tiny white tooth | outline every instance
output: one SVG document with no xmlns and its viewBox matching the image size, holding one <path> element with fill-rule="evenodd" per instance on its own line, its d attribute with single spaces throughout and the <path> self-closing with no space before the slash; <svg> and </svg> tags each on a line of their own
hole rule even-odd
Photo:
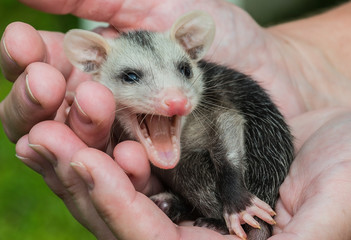
<svg viewBox="0 0 351 240">
<path fill-rule="evenodd" d="M 147 138 L 149 137 L 148 133 L 146 129 L 142 129 L 142 133 L 146 139 Z"/>
<path fill-rule="evenodd" d="M 154 149 L 153 148 L 154 155 L 157 160 L 160 161 L 160 158 L 157 151 Z"/>
<path fill-rule="evenodd" d="M 151 145 L 153 148 L 152 142 L 150 138 L 146 138 L 147 143 Z"/>
<path fill-rule="evenodd" d="M 175 135 L 175 127 L 171 127 L 170 129 L 171 135 Z"/>
</svg>

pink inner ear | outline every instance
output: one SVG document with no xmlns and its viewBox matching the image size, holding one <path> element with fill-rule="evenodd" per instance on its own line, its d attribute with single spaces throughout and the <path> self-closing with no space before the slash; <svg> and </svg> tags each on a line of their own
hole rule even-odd
<svg viewBox="0 0 351 240">
<path fill-rule="evenodd" d="M 215 27 L 214 22 L 210 16 L 204 13 L 200 12 L 195 12 L 184 16 L 178 20 L 172 28 L 174 37 L 183 47 L 192 59 L 198 60 L 204 57 L 204 56 L 211 45 L 214 39 L 215 31 Z"/>
<path fill-rule="evenodd" d="M 83 71 L 88 72 L 94 72 L 98 71 L 102 63 L 106 58 L 109 50 L 109 46 L 106 40 L 101 36 L 95 33 L 83 30 L 70 30 L 66 35 L 64 41 L 64 49 L 67 56 L 71 63 L 78 68 Z"/>
</svg>

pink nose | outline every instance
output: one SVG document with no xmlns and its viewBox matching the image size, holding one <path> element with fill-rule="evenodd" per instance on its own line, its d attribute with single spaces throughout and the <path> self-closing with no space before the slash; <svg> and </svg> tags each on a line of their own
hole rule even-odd
<svg viewBox="0 0 351 240">
<path fill-rule="evenodd" d="M 166 114 L 170 116 L 179 115 L 181 116 L 189 114 L 189 113 L 191 109 L 191 105 L 187 97 L 181 91 L 173 89 L 169 89 L 163 93 L 165 93 L 165 94 L 163 98 L 163 109 L 166 113 Z"/>
<path fill-rule="evenodd" d="M 176 98 L 166 98 L 164 102 L 168 108 L 166 110 L 170 116 L 177 115 L 184 115 L 188 114 L 188 107 L 187 105 L 188 101 L 186 97 L 178 97 Z"/>
</svg>

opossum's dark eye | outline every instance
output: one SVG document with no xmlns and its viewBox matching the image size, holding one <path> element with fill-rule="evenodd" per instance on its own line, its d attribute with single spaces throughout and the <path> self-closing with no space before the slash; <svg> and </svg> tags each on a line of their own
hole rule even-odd
<svg viewBox="0 0 351 240">
<path fill-rule="evenodd" d="M 193 74 L 192 71 L 190 64 L 186 62 L 181 62 L 178 67 L 179 70 L 181 74 L 185 76 L 185 77 L 189 79 L 190 78 L 191 78 Z"/>
<path fill-rule="evenodd" d="M 139 81 L 140 79 L 140 75 L 137 73 L 133 71 L 127 71 L 122 73 L 122 77 L 123 81 L 127 82 L 128 83 L 135 83 Z"/>
</svg>

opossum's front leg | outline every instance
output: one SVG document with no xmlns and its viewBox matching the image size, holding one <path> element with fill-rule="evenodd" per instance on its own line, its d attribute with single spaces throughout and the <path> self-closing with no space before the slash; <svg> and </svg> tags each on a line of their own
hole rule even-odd
<svg viewBox="0 0 351 240">
<path fill-rule="evenodd" d="M 247 237 L 241 225 L 245 223 L 255 228 L 260 228 L 259 224 L 254 218 L 255 216 L 270 224 L 276 224 L 272 218 L 275 214 L 270 206 L 249 192 L 245 186 L 244 175 L 246 165 L 245 160 L 244 121 L 239 115 L 231 113 L 224 113 L 219 116 L 217 128 L 219 138 L 213 146 L 211 150 L 211 157 L 216 169 L 218 180 L 218 188 L 223 206 L 223 216 L 230 233 L 235 234 L 244 239 Z"/>
<path fill-rule="evenodd" d="M 223 216 L 230 234 L 235 234 L 243 239 L 246 239 L 246 234 L 241 225 L 246 223 L 254 228 L 260 228 L 260 224 L 254 219 L 255 216 L 270 224 L 276 224 L 272 218 L 275 214 L 269 205 L 262 201 L 247 190 L 241 176 L 241 172 L 235 169 L 235 166 L 231 165 L 223 167 L 218 177 L 219 179 L 218 186 L 223 207 Z"/>
</svg>

